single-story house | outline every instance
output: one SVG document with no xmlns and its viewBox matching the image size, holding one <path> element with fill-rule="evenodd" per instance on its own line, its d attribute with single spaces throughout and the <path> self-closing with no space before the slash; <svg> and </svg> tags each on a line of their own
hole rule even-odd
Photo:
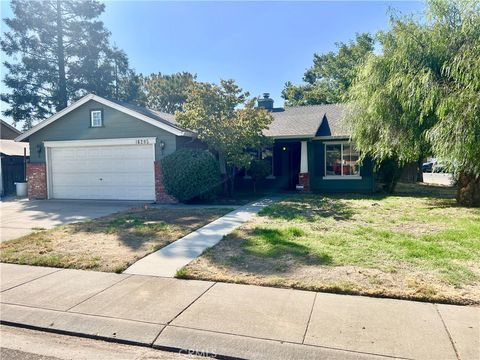
<svg viewBox="0 0 480 360">
<path fill-rule="evenodd" d="M 144 200 L 162 202 L 173 200 L 165 193 L 162 183 L 160 160 L 180 148 L 202 146 L 196 138 L 196 134 L 179 126 L 172 115 L 112 100 L 89 94 L 17 137 L 15 141 L 30 141 L 30 162 L 27 168 L 29 198 Z M 322 105 L 281 109 L 273 108 L 273 101 L 267 95 L 259 101 L 259 105 L 268 109 L 274 117 L 274 121 L 265 134 L 275 139 L 273 148 L 264 150 L 260 156 L 271 160 L 273 172 L 265 181 L 265 186 L 274 189 L 294 189 L 300 184 L 305 190 L 318 191 L 358 191 L 367 192 L 373 190 L 373 168 L 370 162 L 358 163 L 358 154 L 349 141 L 349 136 L 341 125 L 341 105 Z M 246 184 L 249 180 L 248 173 L 241 177 Z"/>
<path fill-rule="evenodd" d="M 29 145 L 26 143 L 19 143 L 14 141 L 15 138 L 19 136 L 21 132 L 3 120 L 0 120 L 0 176 L 1 180 L 0 187 L 0 192 L 1 196 L 7 195 L 15 192 L 15 182 L 25 182 L 25 162 L 28 158 L 29 154 Z"/>
</svg>

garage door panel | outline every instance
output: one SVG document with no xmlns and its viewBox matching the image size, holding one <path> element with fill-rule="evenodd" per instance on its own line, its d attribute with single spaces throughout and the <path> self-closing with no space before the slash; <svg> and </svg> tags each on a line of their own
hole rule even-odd
<svg viewBox="0 0 480 360">
<path fill-rule="evenodd" d="M 101 160 L 89 161 L 81 160 L 83 161 L 65 161 L 54 163 L 53 162 L 51 167 L 53 172 L 56 174 L 78 174 L 78 169 L 82 169 L 82 174 L 106 174 L 110 173 L 114 174 L 121 173 L 146 173 L 150 174 L 152 173 L 151 169 L 146 169 L 145 163 L 149 163 L 153 168 L 153 161 L 150 159 L 141 159 L 137 161 L 129 161 L 125 159 L 119 160 L 111 160 L 102 162 Z M 102 172 L 98 172 L 100 168 Z"/>
<path fill-rule="evenodd" d="M 51 149 L 49 159 L 49 177 L 51 193 L 49 197 L 63 199 L 107 199 L 130 200 L 155 200 L 154 184 L 154 152 L 153 145 L 120 145 L 116 146 L 61 147 Z"/>
</svg>

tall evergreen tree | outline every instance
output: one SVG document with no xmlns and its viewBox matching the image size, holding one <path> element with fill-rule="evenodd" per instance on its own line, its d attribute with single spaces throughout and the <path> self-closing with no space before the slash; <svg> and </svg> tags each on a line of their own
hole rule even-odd
<svg viewBox="0 0 480 360">
<path fill-rule="evenodd" d="M 188 72 L 181 72 L 169 75 L 160 73 L 147 76 L 144 80 L 144 86 L 147 106 L 153 109 L 173 114 L 177 111 L 181 111 L 184 103 L 187 99 L 188 88 L 195 82 L 196 76 Z"/>
<path fill-rule="evenodd" d="M 0 45 L 8 60 L 3 62 L 8 72 L 3 80 L 6 86 L 11 89 L 9 93 L 2 94 L 1 99 L 9 105 L 3 114 L 13 118 L 14 122 L 24 121 L 24 128 L 30 128 L 34 121 L 40 120 L 66 107 L 70 101 L 74 100 L 88 92 L 115 97 L 115 87 L 120 83 L 119 78 L 127 76 L 130 71 L 126 54 L 119 50 L 110 46 L 108 31 L 99 19 L 100 14 L 104 11 L 105 5 L 96 0 L 11 0 L 11 6 L 14 16 L 4 20 L 11 31 L 5 33 Z"/>
</svg>

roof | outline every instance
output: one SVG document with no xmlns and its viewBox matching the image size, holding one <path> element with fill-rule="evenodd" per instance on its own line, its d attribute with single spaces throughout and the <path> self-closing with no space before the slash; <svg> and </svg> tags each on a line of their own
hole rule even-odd
<svg viewBox="0 0 480 360">
<path fill-rule="evenodd" d="M 107 99 L 117 104 L 144 115 L 156 120 L 177 128 L 180 130 L 186 130 L 179 126 L 177 122 L 176 122 L 174 114 L 171 114 L 154 110 L 144 107 L 139 106 L 117 100 Z"/>
<path fill-rule="evenodd" d="M 2 139 L 13 139 L 17 136 L 21 134 L 21 131 L 20 131 L 5 121 L 0 119 L 1 125 L 1 134 L 0 134 Z"/>
<path fill-rule="evenodd" d="M 14 140 L 1 139 L 0 142 L 0 153 L 10 156 L 23 156 L 24 154 L 24 148 L 26 148 L 26 155 L 29 156 L 29 148 L 28 144 L 15 142 Z"/>
<path fill-rule="evenodd" d="M 195 134 L 190 131 L 179 127 L 176 123 L 173 115 L 151 110 L 147 108 L 137 106 L 123 102 L 110 100 L 93 94 L 88 94 L 66 108 L 55 114 L 49 118 L 41 122 L 29 130 L 17 137 L 14 141 L 24 141 L 28 139 L 30 135 L 45 127 L 55 121 L 89 101 L 92 100 L 127 114 L 145 122 L 179 136 L 186 136 L 193 137 Z"/>
<path fill-rule="evenodd" d="M 264 132 L 265 136 L 276 138 L 311 138 L 317 136 L 340 137 L 349 137 L 349 133 L 343 121 L 346 108 L 344 104 L 329 104 L 327 105 L 315 105 L 291 107 L 287 107 L 282 111 L 271 112 L 274 119 L 268 130 Z"/>
</svg>

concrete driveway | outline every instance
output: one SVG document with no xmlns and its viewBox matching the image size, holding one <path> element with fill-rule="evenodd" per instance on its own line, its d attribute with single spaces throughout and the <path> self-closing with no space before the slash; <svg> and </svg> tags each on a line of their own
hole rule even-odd
<svg viewBox="0 0 480 360">
<path fill-rule="evenodd" d="M 144 202 L 132 201 L 105 201 L 83 200 L 39 200 L 29 201 L 25 199 L 13 199 L 0 202 L 0 242 L 17 238 L 27 234 L 37 229 L 49 229 L 59 225 L 74 222 L 82 221 L 107 215 L 135 207 L 143 206 Z"/>
</svg>

